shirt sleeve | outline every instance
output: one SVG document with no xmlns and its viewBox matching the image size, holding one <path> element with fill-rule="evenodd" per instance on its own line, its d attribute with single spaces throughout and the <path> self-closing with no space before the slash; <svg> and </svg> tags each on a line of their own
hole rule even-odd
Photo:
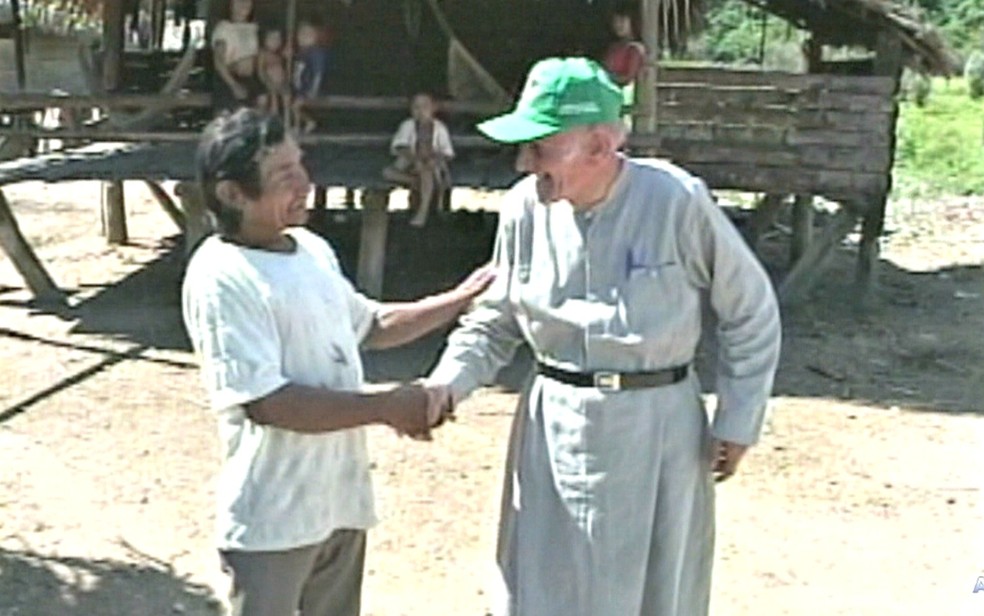
<svg viewBox="0 0 984 616">
<path fill-rule="evenodd" d="M 454 158 L 455 154 L 447 126 L 443 122 L 435 121 L 434 144 L 434 148 L 439 154 L 448 159 Z"/>
<path fill-rule="evenodd" d="M 408 147 L 412 149 L 414 147 L 415 133 L 414 125 L 412 120 L 408 119 L 401 123 L 391 142 L 390 149 L 395 156 L 397 147 Z"/>
<path fill-rule="evenodd" d="M 348 293 L 348 303 L 352 325 L 357 339 L 361 342 L 369 335 L 376 323 L 380 312 L 384 308 L 381 303 L 368 297 L 357 291 L 351 283 L 343 276 Z"/>
<path fill-rule="evenodd" d="M 247 282 L 218 279 L 185 289 L 184 310 L 189 336 L 200 357 L 203 381 L 213 409 L 222 410 L 259 399 L 288 384 L 288 380 L 283 373 L 281 340 L 272 311 L 259 289 Z"/>
<path fill-rule="evenodd" d="M 712 200 L 702 180 L 693 178 L 690 187 L 691 198 L 679 240 L 684 244 L 682 260 L 695 283 L 709 291 L 710 302 L 717 319 L 718 356 L 716 385 L 718 404 L 712 426 L 712 435 L 718 439 L 748 445 L 754 444 L 759 438 L 780 355 L 781 343 L 780 313 L 771 281 L 758 260 L 730 221 Z"/>
<path fill-rule="evenodd" d="M 211 45 L 214 49 L 220 42 L 228 45 L 228 35 L 229 35 L 227 22 L 223 21 L 220 21 L 213 30 L 212 35 L 212 41 Z"/>
<path fill-rule="evenodd" d="M 475 307 L 461 318 L 461 324 L 449 337 L 446 348 L 427 380 L 429 383 L 448 385 L 456 402 L 462 400 L 478 387 L 492 383 L 500 369 L 510 362 L 523 338 L 509 300 L 516 260 L 515 246 L 517 222 L 506 213 L 509 208 L 504 206 L 500 219 L 493 258 L 498 274 L 488 289 L 476 300 Z M 507 194 L 506 201 L 511 199 Z"/>
</svg>

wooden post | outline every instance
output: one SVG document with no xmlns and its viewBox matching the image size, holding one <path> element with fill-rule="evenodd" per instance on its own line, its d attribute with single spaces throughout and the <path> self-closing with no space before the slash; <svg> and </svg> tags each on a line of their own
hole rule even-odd
<svg viewBox="0 0 984 616">
<path fill-rule="evenodd" d="M 660 44 L 660 31 L 659 27 L 662 3 L 658 0 L 642 0 L 640 30 L 646 51 L 646 60 L 639 77 L 635 91 L 636 99 L 636 107 L 642 111 L 636 115 L 634 126 L 643 132 L 655 135 L 658 133 L 657 102 L 658 63 Z"/>
<path fill-rule="evenodd" d="M 296 60 L 292 51 L 295 47 L 297 24 L 297 0 L 287 0 L 286 13 L 286 24 L 285 43 L 284 47 L 287 51 L 287 75 L 293 75 Z M 291 105 L 285 105 L 282 112 L 284 124 L 289 127 L 301 124 L 297 118 L 294 118 L 293 110 Z"/>
<path fill-rule="evenodd" d="M 15 61 L 16 77 L 19 90 L 24 91 L 26 84 L 26 77 L 24 51 L 25 44 L 21 17 L 20 12 L 20 0 L 11 0 L 11 9 L 14 32 L 14 41 Z"/>
<path fill-rule="evenodd" d="M 314 194 L 314 201 L 313 205 L 315 210 L 325 210 L 327 207 L 327 188 L 319 185 L 315 187 Z"/>
<path fill-rule="evenodd" d="M 122 72 L 122 60 L 124 45 L 124 24 L 125 18 L 123 0 L 103 0 L 103 25 L 102 30 L 103 56 L 102 73 L 104 90 L 110 92 L 116 91 L 120 87 Z"/>
<path fill-rule="evenodd" d="M 756 253 L 758 253 L 761 236 L 773 225 L 785 202 L 785 195 L 777 193 L 766 193 L 757 205 L 752 215 L 746 235 L 748 243 Z"/>
<path fill-rule="evenodd" d="M 796 195 L 793 204 L 792 229 L 792 236 L 790 244 L 790 266 L 794 265 L 805 253 L 812 242 L 814 218 L 813 195 Z"/>
<path fill-rule="evenodd" d="M 362 194 L 362 221 L 357 270 L 357 284 L 366 294 L 378 299 L 382 298 L 388 218 L 388 210 L 389 190 L 363 189 Z"/>
<path fill-rule="evenodd" d="M 38 301 L 46 303 L 65 304 L 65 295 L 55 284 L 33 251 L 21 232 L 13 213 L 5 196 L 0 189 L 0 246 L 7 254 L 27 285 L 31 292 Z"/>
<path fill-rule="evenodd" d="M 869 209 L 863 217 L 855 277 L 859 292 L 856 297 L 859 303 L 864 303 L 877 280 L 877 266 L 880 255 L 879 238 L 883 230 L 887 198 L 883 198 L 870 204 Z"/>
<path fill-rule="evenodd" d="M 806 66 L 807 73 L 820 73 L 822 65 L 822 56 L 823 46 L 819 39 L 814 35 L 804 42 L 803 46 L 803 50 Z"/>
<path fill-rule="evenodd" d="M 128 238 L 125 209 L 125 201 L 122 181 L 115 180 L 104 183 L 102 206 L 102 223 L 104 236 L 110 244 L 123 244 L 127 242 Z"/>
<path fill-rule="evenodd" d="M 206 209 L 203 196 L 197 183 L 193 182 L 179 182 L 175 188 L 175 193 L 179 199 L 184 213 L 185 227 L 185 257 L 189 256 L 204 238 L 213 231 L 211 220 Z"/>
<path fill-rule="evenodd" d="M 151 50 L 163 50 L 163 39 L 166 26 L 166 0 L 151 0 L 151 25 L 152 39 L 150 43 Z"/>
<path fill-rule="evenodd" d="M 863 305 L 877 279 L 877 265 L 880 253 L 879 238 L 883 231 L 887 200 L 887 192 L 873 196 L 863 213 L 862 230 L 856 270 L 856 282 L 859 288 L 857 298 Z M 877 34 L 875 45 L 875 57 L 873 71 L 876 76 L 887 76 L 894 79 L 897 93 L 901 77 L 904 53 L 901 39 L 893 31 L 883 30 Z M 889 134 L 890 160 L 894 160 L 896 123 L 898 112 L 897 102 L 893 108 Z M 891 176 L 891 166 L 884 172 Z"/>
<path fill-rule="evenodd" d="M 789 272 L 780 285 L 778 293 L 780 301 L 784 304 L 792 304 L 808 292 L 819 278 L 825 263 L 842 239 L 855 227 L 857 220 L 856 213 L 843 206 L 827 225 L 818 241 L 812 243 L 799 260 Z"/>
</svg>

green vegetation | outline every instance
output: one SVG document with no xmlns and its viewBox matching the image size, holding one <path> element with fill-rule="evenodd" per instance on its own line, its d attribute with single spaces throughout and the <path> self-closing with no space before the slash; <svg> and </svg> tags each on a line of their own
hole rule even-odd
<svg viewBox="0 0 984 616">
<path fill-rule="evenodd" d="M 943 194 L 984 195 L 984 103 L 980 100 L 974 101 L 969 97 L 967 83 L 964 79 L 935 79 L 932 86 L 932 93 L 922 107 L 913 102 L 903 101 L 900 108 L 894 177 L 895 181 L 894 193 L 898 196 L 930 196 Z"/>
<path fill-rule="evenodd" d="M 975 51 L 969 57 L 965 65 L 964 75 L 967 80 L 969 92 L 972 99 L 978 99 L 984 96 L 984 52 L 980 51 Z"/>
<path fill-rule="evenodd" d="M 916 4 L 924 9 L 930 21 L 942 31 L 946 39 L 963 57 L 967 57 L 972 51 L 981 49 L 984 44 L 984 4 L 979 0 L 916 0 Z"/>
</svg>

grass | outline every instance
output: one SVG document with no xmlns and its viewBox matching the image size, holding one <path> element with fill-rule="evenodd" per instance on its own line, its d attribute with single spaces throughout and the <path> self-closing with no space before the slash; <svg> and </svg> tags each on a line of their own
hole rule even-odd
<svg viewBox="0 0 984 616">
<path fill-rule="evenodd" d="M 931 93 L 924 107 L 919 107 L 907 100 L 901 104 L 897 135 L 893 196 L 914 198 L 944 195 L 984 195 L 984 100 L 970 100 L 965 79 L 934 79 Z"/>
</svg>

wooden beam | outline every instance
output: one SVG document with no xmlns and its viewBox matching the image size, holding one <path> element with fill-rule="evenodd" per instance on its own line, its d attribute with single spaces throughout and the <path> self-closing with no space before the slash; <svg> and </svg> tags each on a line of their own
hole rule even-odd
<svg viewBox="0 0 984 616">
<path fill-rule="evenodd" d="M 12 210 L 4 194 L 0 188 L 0 246 L 6 253 L 36 299 L 40 302 L 64 305 L 66 301 L 65 293 L 57 287 L 23 235 L 20 230 Z"/>
<path fill-rule="evenodd" d="M 159 102 L 153 102 L 136 114 L 132 116 L 122 118 L 110 116 L 107 120 L 108 126 L 112 128 L 131 130 L 151 128 L 164 114 L 166 107 L 160 106 Z M 196 56 L 194 48 L 189 48 L 185 52 L 160 92 L 157 94 L 158 99 L 174 95 L 183 86 L 194 67 Z"/>
<path fill-rule="evenodd" d="M 364 189 L 362 193 L 362 221 L 357 270 L 357 285 L 368 295 L 377 299 L 382 299 L 384 276 L 387 230 L 388 232 L 388 210 L 389 190 Z"/>
<path fill-rule="evenodd" d="M 124 191 L 122 181 L 115 180 L 104 183 L 104 188 L 102 204 L 102 228 L 108 243 L 117 245 L 124 244 L 128 241 L 128 234 L 126 220 Z"/>
<path fill-rule="evenodd" d="M 103 10 L 102 19 L 102 42 L 103 56 L 102 73 L 104 90 L 111 92 L 117 90 L 121 84 L 123 65 L 122 59 L 124 47 L 124 24 L 125 18 L 123 0 L 104 0 L 102 6 Z"/>
<path fill-rule="evenodd" d="M 31 127 L 29 128 L 0 128 L 0 137 L 26 137 L 42 139 L 72 139 L 103 142 L 160 142 L 165 143 L 196 142 L 202 137 L 199 131 L 161 131 L 145 130 L 84 128 L 78 129 L 46 129 Z M 303 145 L 329 144 L 334 145 L 360 147 L 379 147 L 388 148 L 391 138 L 391 134 L 371 133 L 348 133 L 346 134 L 307 134 L 299 136 L 298 141 Z M 478 135 L 452 135 L 452 143 L 456 148 L 467 149 L 484 149 L 488 150 L 501 149 L 505 147 Z"/>
<path fill-rule="evenodd" d="M 857 222 L 857 214 L 849 209 L 842 207 L 828 224 L 820 238 L 809 247 L 783 280 L 779 287 L 778 294 L 781 303 L 788 305 L 793 304 L 802 299 L 820 278 L 824 266 L 833 252 L 846 235 L 854 229 Z"/>
<path fill-rule="evenodd" d="M 11 0 L 11 9 L 14 32 L 14 40 L 15 62 L 16 78 L 19 90 L 24 91 L 26 84 L 25 57 L 25 46 L 24 33 L 20 11 L 20 0 Z"/>
<path fill-rule="evenodd" d="M 168 216 L 175 224 L 179 230 L 184 231 L 186 226 L 186 218 L 184 212 L 176 205 L 174 201 L 164 188 L 157 182 L 150 180 L 143 180 L 146 186 Z"/>
<path fill-rule="evenodd" d="M 718 86 L 731 85 L 768 85 L 790 89 L 806 89 L 811 88 L 839 92 L 888 96 L 895 92 L 895 83 L 891 77 L 877 76 L 852 76 L 821 74 L 805 74 L 774 71 L 751 71 L 716 68 L 670 68 L 664 67 L 661 71 L 661 85 L 677 83 L 706 83 Z"/>
<path fill-rule="evenodd" d="M 160 108 L 177 108 L 206 109 L 212 106 L 211 94 L 203 93 L 192 93 L 176 92 L 164 94 L 141 94 L 127 93 L 59 96 L 37 93 L 0 93 L 0 109 L 6 112 L 39 110 L 66 105 L 77 107 L 105 107 L 111 109 L 143 108 L 153 106 Z M 386 110 L 402 111 L 408 107 L 408 100 L 402 97 L 338 95 L 327 95 L 305 101 L 303 108 L 312 110 L 327 111 L 343 109 L 373 111 Z M 439 101 L 439 107 L 442 112 L 453 115 L 467 115 L 484 116 L 501 112 L 505 109 L 497 104 L 479 103 L 460 101 Z"/>
</svg>

